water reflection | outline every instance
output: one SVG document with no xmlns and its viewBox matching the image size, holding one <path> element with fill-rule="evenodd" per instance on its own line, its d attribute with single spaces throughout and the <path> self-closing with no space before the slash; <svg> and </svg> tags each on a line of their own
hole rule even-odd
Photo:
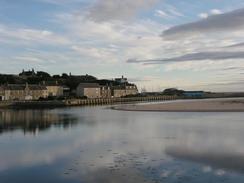
<svg viewBox="0 0 244 183">
<path fill-rule="evenodd" d="M 1 111 L 0 112 L 0 134 L 7 132 L 16 130 L 20 129 L 25 133 L 31 133 L 35 134 L 39 132 L 49 129 L 52 125 L 61 126 L 64 128 L 77 124 L 78 118 L 69 114 L 60 114 L 52 112 L 45 110 L 13 110 L 15 111 L 9 110 L 3 110 Z"/>
<path fill-rule="evenodd" d="M 227 151 L 222 151 L 214 152 L 209 150 L 197 151 L 193 148 L 189 149 L 185 147 L 171 147 L 166 149 L 166 153 L 171 156 L 177 158 L 185 160 L 190 161 L 201 163 L 207 165 L 211 167 L 230 170 L 237 172 L 244 173 L 244 153 L 238 153 L 234 151 L 226 152 Z"/>
<path fill-rule="evenodd" d="M 119 111 L 115 111 L 98 107 L 92 108 L 75 108 L 46 111 L 7 111 L 9 116 L 2 114 L 0 119 L 4 119 L 4 124 L 15 124 L 14 128 L 28 129 L 37 120 L 42 121 L 49 130 L 35 136 L 22 134 L 17 130 L 10 133 L 3 133 L 0 137 L 0 157 L 5 157 L 0 159 L 0 177 L 1 183 L 24 182 L 51 182 L 74 183 L 82 182 L 87 183 L 120 183 L 124 182 L 135 183 L 147 182 L 152 183 L 166 182 L 172 183 L 179 182 L 183 183 L 228 182 L 244 182 L 243 166 L 244 162 L 244 148 L 243 144 L 244 134 L 244 125 L 243 120 L 244 114 L 240 113 L 150 113 Z M 66 123 L 77 124 L 65 130 L 54 125 Z M 37 121 L 36 129 L 41 124 Z"/>
</svg>

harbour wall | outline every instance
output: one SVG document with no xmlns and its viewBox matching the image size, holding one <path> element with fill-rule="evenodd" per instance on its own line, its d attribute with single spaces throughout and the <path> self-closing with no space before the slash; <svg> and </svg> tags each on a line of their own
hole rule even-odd
<svg viewBox="0 0 244 183">
<path fill-rule="evenodd" d="M 104 99 L 100 98 L 94 99 L 71 99 L 63 100 L 43 101 L 1 101 L 0 104 L 0 108 L 51 108 L 60 107 L 79 106 L 100 105 L 110 105 L 118 103 L 123 103 L 144 102 L 162 101 L 171 100 L 175 100 L 180 98 L 176 96 L 153 96 L 151 97 L 141 97 L 121 98 L 108 98 Z"/>
</svg>

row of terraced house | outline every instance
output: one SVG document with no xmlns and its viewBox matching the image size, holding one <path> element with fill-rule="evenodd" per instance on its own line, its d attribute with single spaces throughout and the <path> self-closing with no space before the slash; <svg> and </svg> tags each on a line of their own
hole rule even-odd
<svg viewBox="0 0 244 183">
<path fill-rule="evenodd" d="M 76 96 L 82 97 L 85 96 L 88 98 L 118 98 L 133 95 L 139 94 L 138 93 L 137 85 L 128 83 L 127 78 L 124 78 L 123 76 L 120 78 L 116 78 L 115 81 L 119 84 L 115 86 L 111 85 L 100 85 L 97 83 L 80 83 L 77 88 L 76 91 Z"/>
<path fill-rule="evenodd" d="M 99 98 L 117 98 L 126 96 L 130 95 L 134 95 L 138 93 L 137 87 L 133 84 L 129 84 L 128 82 L 124 82 L 124 78 L 122 77 L 119 83 L 119 85 L 115 86 L 104 85 L 100 85 L 97 83 L 80 83 L 77 87 L 75 91 L 71 91 L 67 86 L 62 86 L 57 83 L 53 84 L 49 84 L 44 82 L 38 85 L 31 85 L 27 83 L 25 84 L 8 84 L 0 86 L 0 101 L 7 100 L 34 100 L 45 99 L 49 97 L 67 97 L 72 93 L 76 95 L 76 97 Z"/>
<path fill-rule="evenodd" d="M 31 85 L 27 83 L 25 84 L 8 84 L 0 86 L 0 101 L 7 100 L 38 100 L 42 98 L 44 99 L 50 97 L 48 96 L 58 97 L 63 96 L 63 91 L 64 91 L 62 86 L 51 84 L 53 85 L 45 85 L 41 84 L 37 85 Z"/>
<path fill-rule="evenodd" d="M 80 97 L 86 96 L 88 98 L 118 98 L 131 95 L 136 95 L 138 92 L 136 85 L 127 85 L 109 86 L 102 86 L 96 83 L 80 83 L 76 90 L 76 95 Z"/>
</svg>

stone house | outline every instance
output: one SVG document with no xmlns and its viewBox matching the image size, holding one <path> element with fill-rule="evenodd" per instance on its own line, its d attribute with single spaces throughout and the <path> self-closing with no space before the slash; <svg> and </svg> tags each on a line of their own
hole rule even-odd
<svg viewBox="0 0 244 183">
<path fill-rule="evenodd" d="M 4 100 L 5 92 L 3 87 L 1 85 L 0 88 L 0 101 L 3 101 Z"/>
<path fill-rule="evenodd" d="M 112 96 L 115 98 L 119 98 L 125 96 L 126 96 L 126 90 L 120 87 L 114 87 L 112 91 Z"/>
<path fill-rule="evenodd" d="M 134 85 L 130 84 L 132 85 L 127 85 L 117 86 L 113 87 L 112 94 L 113 97 L 118 98 L 130 95 L 133 95 L 138 94 L 138 90 L 136 86 L 137 85 Z"/>
<path fill-rule="evenodd" d="M 63 96 L 64 95 L 63 92 L 63 87 L 61 86 L 55 85 L 57 86 L 51 85 L 47 85 L 44 87 L 46 87 L 48 92 L 48 96 L 59 97 Z"/>
<path fill-rule="evenodd" d="M 76 92 L 76 94 L 78 97 L 82 97 L 86 96 L 88 98 L 101 98 L 101 89 L 99 84 L 97 83 L 80 83 L 77 87 Z"/>
<path fill-rule="evenodd" d="M 1 95 L 2 100 L 37 100 L 41 98 L 47 98 L 48 94 L 47 92 L 47 88 L 45 86 L 37 85 L 32 85 L 24 84 L 26 85 L 17 84 L 14 84 L 10 85 L 2 86 L 3 94 L 5 95 Z"/>
<path fill-rule="evenodd" d="M 138 90 L 136 85 L 133 84 L 125 86 L 126 91 L 126 95 L 134 95 L 138 94 Z"/>
<path fill-rule="evenodd" d="M 64 87 L 60 85 L 59 85 L 57 81 L 53 82 L 48 82 L 44 81 L 43 83 L 43 87 L 44 86 L 46 87 L 48 92 L 48 96 L 55 97 L 59 97 L 64 96 Z"/>
<path fill-rule="evenodd" d="M 111 87 L 107 86 L 100 86 L 101 99 L 102 98 L 111 98 L 112 94 Z"/>
</svg>

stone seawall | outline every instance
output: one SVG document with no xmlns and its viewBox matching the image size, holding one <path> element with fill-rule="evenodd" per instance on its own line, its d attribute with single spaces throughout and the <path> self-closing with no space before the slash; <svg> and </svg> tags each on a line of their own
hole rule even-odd
<svg viewBox="0 0 244 183">
<path fill-rule="evenodd" d="M 48 108 L 61 107 L 65 107 L 65 102 L 61 101 L 5 101 L 1 101 L 0 104 L 0 108 Z"/>
<path fill-rule="evenodd" d="M 122 103 L 141 102 L 150 102 L 157 101 L 174 100 L 179 99 L 178 97 L 174 96 L 160 96 L 156 97 L 143 97 L 123 98 L 119 98 L 99 99 L 71 99 L 59 101 L 1 101 L 0 104 L 0 108 L 52 108 L 59 107 L 78 106 L 97 105 L 109 105 L 118 103 Z"/>
<path fill-rule="evenodd" d="M 142 97 L 124 98 L 118 98 L 100 99 L 74 99 L 66 100 L 64 101 L 66 106 L 75 106 L 92 105 L 106 105 L 120 103 L 141 102 L 139 101 L 144 102 L 160 101 L 171 100 L 175 100 L 179 98 L 175 96 L 159 96 L 157 97 Z"/>
</svg>

